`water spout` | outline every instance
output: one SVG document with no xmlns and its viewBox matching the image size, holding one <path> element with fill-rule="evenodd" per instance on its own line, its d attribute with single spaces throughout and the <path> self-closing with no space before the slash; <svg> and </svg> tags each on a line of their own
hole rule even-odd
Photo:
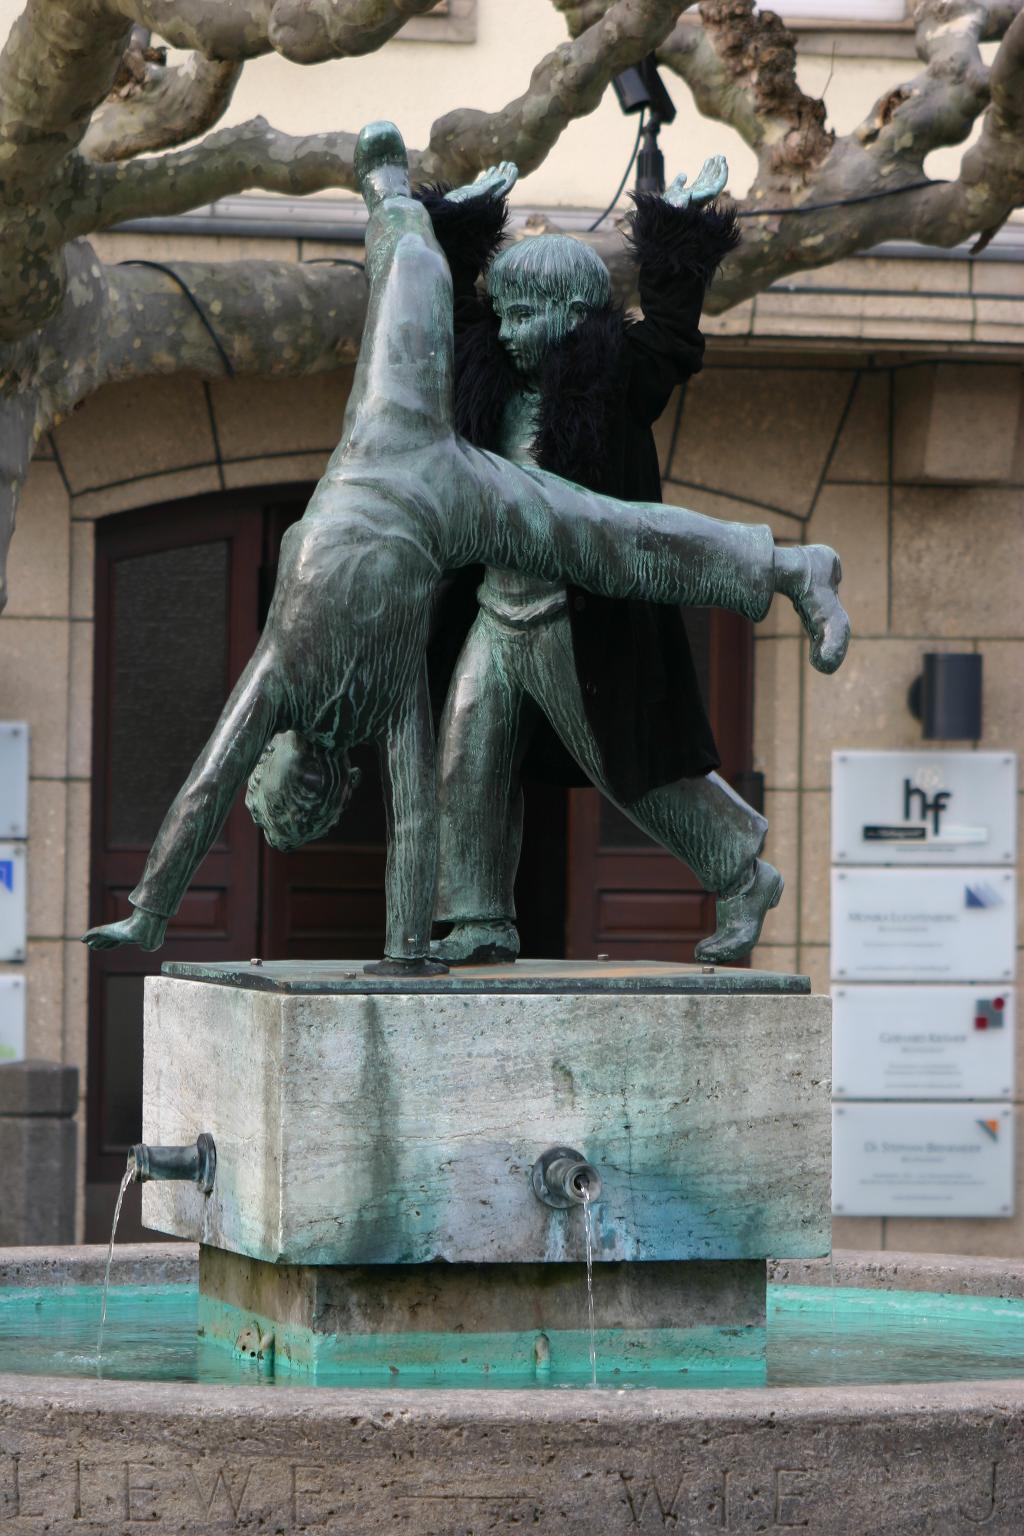
<svg viewBox="0 0 1024 1536">
<path fill-rule="evenodd" d="M 550 1149 L 539 1158 L 532 1168 L 532 1186 L 539 1200 L 556 1209 L 567 1209 L 600 1199 L 602 1184 L 598 1170 L 578 1152 L 570 1148 L 558 1146 Z"/>
<path fill-rule="evenodd" d="M 196 1184 L 202 1193 L 209 1195 L 212 1191 L 215 1179 L 217 1155 L 213 1136 L 203 1131 L 193 1146 L 152 1146 L 140 1143 L 131 1148 L 128 1161 L 134 1164 L 134 1177 L 139 1182 L 154 1180 L 187 1181 Z"/>
</svg>

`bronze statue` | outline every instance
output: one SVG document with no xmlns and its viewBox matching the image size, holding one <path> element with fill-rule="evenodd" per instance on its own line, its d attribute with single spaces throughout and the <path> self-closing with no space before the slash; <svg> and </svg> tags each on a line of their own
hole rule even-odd
<svg viewBox="0 0 1024 1536">
<path fill-rule="evenodd" d="M 447 691 L 439 742 L 439 878 L 434 920 L 453 925 L 431 952 L 452 964 L 514 959 L 520 950 L 513 891 L 522 839 L 523 780 L 595 785 L 646 833 L 693 869 L 704 888 L 717 894 L 717 932 L 697 945 L 697 959 L 722 963 L 742 958 L 757 942 L 766 912 L 780 900 L 784 878 L 760 858 L 768 823 L 716 774 L 720 762 L 678 607 L 605 598 L 517 572 L 464 570 L 443 605 L 431 649 L 432 691 L 463 640 Z M 499 248 L 507 219 L 506 195 L 517 175 L 507 161 L 461 189 L 419 189 L 454 277 L 455 421 L 459 434 L 516 462 L 535 464 L 587 488 L 631 501 L 660 501 L 661 481 L 653 429 L 674 391 L 702 367 L 704 343 L 699 326 L 706 288 L 722 258 L 739 242 L 735 217 L 715 202 L 727 182 L 727 162 L 719 155 L 707 161 L 692 188 L 679 175 L 664 195 L 638 193 L 626 223 L 643 317 L 628 317 L 612 302 L 609 272 L 589 246 L 565 235 L 542 235 Z M 462 588 L 469 582 L 479 602 L 467 621 Z"/>
<path fill-rule="evenodd" d="M 436 770 L 425 661 L 431 599 L 446 571 L 477 563 L 611 597 L 734 609 L 754 620 L 764 617 L 776 591 L 792 600 L 811 638 L 812 659 L 823 671 L 835 670 L 846 651 L 850 626 L 838 598 L 839 559 L 824 547 L 776 549 L 770 528 L 715 520 L 675 507 L 621 502 L 472 446 L 453 430 L 452 281 L 426 212 L 410 195 L 405 147 L 394 125 L 376 122 L 360 133 L 355 167 L 370 216 L 366 242 L 370 308 L 340 441 L 302 519 L 285 534 L 277 583 L 264 632 L 213 733 L 162 823 L 126 920 L 91 929 L 84 940 L 97 949 L 131 942 L 155 950 L 196 869 L 214 841 L 235 795 L 249 780 L 249 808 L 276 847 L 288 848 L 318 836 L 341 812 L 353 785 L 347 750 L 368 739 L 378 743 L 388 812 L 387 929 L 384 959 L 372 968 L 397 975 L 445 971 L 428 953 L 437 860 Z"/>
</svg>

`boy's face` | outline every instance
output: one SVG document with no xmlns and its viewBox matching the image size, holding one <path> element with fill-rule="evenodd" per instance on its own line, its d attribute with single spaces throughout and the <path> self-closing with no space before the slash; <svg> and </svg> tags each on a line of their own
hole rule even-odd
<svg viewBox="0 0 1024 1536">
<path fill-rule="evenodd" d="M 492 301 L 500 321 L 499 338 L 517 371 L 527 376 L 535 374 L 541 369 L 549 353 L 579 322 L 588 312 L 590 306 L 582 295 L 568 297 L 546 297 L 536 292 L 517 294 L 513 292 L 493 296 Z"/>
</svg>

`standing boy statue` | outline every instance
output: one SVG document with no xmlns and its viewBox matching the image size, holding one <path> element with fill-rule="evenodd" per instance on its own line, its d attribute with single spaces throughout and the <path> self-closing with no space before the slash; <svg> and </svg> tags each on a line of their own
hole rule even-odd
<svg viewBox="0 0 1024 1536">
<path fill-rule="evenodd" d="M 768 824 L 714 772 L 720 763 L 679 609 L 635 599 L 613 600 L 521 573 L 488 568 L 477 593 L 479 610 L 454 669 L 441 726 L 439 887 L 435 919 L 453 926 L 433 952 L 452 964 L 514 959 L 519 950 L 513 893 L 522 837 L 522 775 L 596 785 L 653 839 L 687 863 L 717 900 L 717 931 L 695 948 L 699 961 L 730 962 L 748 954 L 784 887 L 781 873 L 759 858 Z M 714 205 L 728 177 L 723 156 L 708 160 L 692 189 L 678 176 L 664 197 L 640 193 L 627 224 L 644 318 L 629 322 L 612 302 L 609 272 L 588 245 L 561 235 L 526 238 L 498 253 L 516 168 L 505 162 L 454 193 L 427 187 L 420 192 L 454 276 L 456 427 L 467 439 L 517 462 L 536 464 L 587 487 L 632 501 L 660 501 L 661 485 L 653 428 L 675 388 L 701 369 L 704 343 L 698 327 L 706 286 L 738 236 L 734 218 Z M 832 552 L 809 553 L 828 580 Z M 486 296 L 477 298 L 476 281 L 487 261 Z M 567 753 L 550 751 L 550 726 Z"/>
<path fill-rule="evenodd" d="M 376 122 L 362 131 L 356 151 L 356 174 L 370 213 L 366 244 L 370 307 L 340 441 L 302 519 L 286 532 L 269 616 L 259 643 L 181 791 L 167 813 L 131 899 L 132 917 L 89 930 L 85 941 L 97 949 L 129 943 L 156 950 L 198 865 L 214 842 L 237 792 L 249 781 L 247 804 L 273 846 L 288 849 L 322 835 L 341 813 L 352 787 L 348 749 L 369 740 L 379 747 L 388 817 L 386 956 L 373 970 L 416 975 L 447 969 L 428 953 L 437 866 L 436 768 L 425 659 L 432 602 L 445 572 L 478 563 L 611 598 L 730 608 L 754 620 L 764 617 L 776 591 L 792 600 L 811 638 L 812 658 L 825 671 L 840 665 L 850 630 L 836 591 L 839 564 L 830 550 L 776 549 L 769 527 L 725 522 L 673 507 L 621 502 L 473 446 L 456 432 L 453 417 L 452 279 L 424 208 L 410 196 L 405 148 L 394 125 Z"/>
</svg>

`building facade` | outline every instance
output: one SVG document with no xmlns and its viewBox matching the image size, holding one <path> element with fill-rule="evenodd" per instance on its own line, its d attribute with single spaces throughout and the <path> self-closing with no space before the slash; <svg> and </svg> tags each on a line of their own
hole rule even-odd
<svg viewBox="0 0 1024 1536">
<path fill-rule="evenodd" d="M 829 988 L 830 755 L 833 749 L 915 747 L 922 735 L 906 699 L 926 651 L 975 651 L 985 658 L 983 749 L 1024 750 L 1024 622 L 1014 596 L 1024 550 L 1024 226 L 1010 224 L 981 257 L 892 246 L 788 281 L 708 322 L 708 364 L 658 426 L 666 499 L 718 516 L 770 524 L 779 540 L 830 542 L 840 550 L 856 639 L 844 668 L 830 679 L 811 671 L 795 617 L 778 605 L 754 634 L 726 621 L 698 622 L 694 636 L 730 774 L 751 795 L 763 787 L 771 857 L 788 876 L 783 904 L 770 916 L 753 964 L 809 973 L 816 991 Z M 26 977 L 29 1054 L 79 1065 L 82 1085 L 79 1231 L 103 1235 L 127 1143 L 136 1137 L 142 978 L 160 957 L 91 957 L 78 940 L 89 924 L 121 915 L 152 833 L 259 630 L 282 531 L 300 511 L 338 436 L 350 375 L 344 371 L 293 381 L 178 377 L 103 389 L 45 439 L 32 465 L 10 561 L 10 604 L 0 620 L 0 720 L 27 720 L 31 731 L 27 959 L 0 968 Z M 638 838 L 590 792 L 537 791 L 520 888 L 525 942 L 535 953 L 681 955 L 713 923 L 711 907 L 683 870 Z M 288 859 L 268 853 L 239 808 L 197 882 L 166 954 L 291 956 L 371 953 L 379 931 L 382 826 L 372 791 L 330 843 Z M 126 230 L 96 241 L 108 261 L 357 256 L 349 205 L 340 197 L 297 206 L 238 198 L 194 218 Z M 516 94 L 518 70 L 561 36 L 559 17 L 531 0 L 537 33 L 511 51 L 502 0 L 453 1 L 407 43 L 410 76 L 430 63 L 409 111 L 422 121 L 458 101 L 470 57 L 475 90 L 493 102 Z M 285 65 L 260 60 L 232 115 L 256 110 L 244 92 L 266 87 L 258 108 L 285 127 L 336 124 L 338 98 L 348 127 L 385 109 L 395 93 L 381 57 L 311 71 L 315 101 L 275 101 Z M 517 209 L 603 206 L 607 169 L 631 136 L 612 107 L 601 106 L 517 192 Z M 844 38 L 837 100 L 868 105 L 891 71 L 910 73 L 900 18 L 807 18 L 807 70 L 814 76 L 823 36 Z M 1024 1238 L 1024 1208 L 1009 1220 L 836 1219 L 836 1245 L 1012 1254 Z M 687 111 L 664 147 L 691 171 L 722 135 Z"/>
</svg>

